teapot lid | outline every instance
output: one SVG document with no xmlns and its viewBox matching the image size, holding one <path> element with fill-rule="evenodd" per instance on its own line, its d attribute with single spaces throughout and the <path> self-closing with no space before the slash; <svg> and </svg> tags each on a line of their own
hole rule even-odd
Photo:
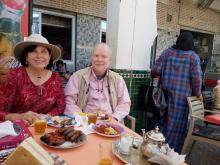
<svg viewBox="0 0 220 165">
<path fill-rule="evenodd" d="M 159 127 L 157 125 L 155 129 L 150 131 L 146 133 L 149 138 L 155 141 L 165 141 L 165 138 L 163 134 L 159 131 Z"/>
</svg>

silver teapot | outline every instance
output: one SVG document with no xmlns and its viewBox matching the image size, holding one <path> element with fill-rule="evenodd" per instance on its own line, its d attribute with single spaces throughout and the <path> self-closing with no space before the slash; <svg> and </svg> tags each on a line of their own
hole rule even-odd
<svg viewBox="0 0 220 165">
<path fill-rule="evenodd" d="M 155 129 L 145 133 L 145 129 L 142 129 L 143 137 L 143 141 L 141 145 L 141 153 L 145 156 L 150 158 L 151 157 L 157 152 L 163 152 L 165 155 L 167 152 L 167 147 L 165 143 L 165 139 L 164 135 L 160 132 L 158 126 Z"/>
</svg>

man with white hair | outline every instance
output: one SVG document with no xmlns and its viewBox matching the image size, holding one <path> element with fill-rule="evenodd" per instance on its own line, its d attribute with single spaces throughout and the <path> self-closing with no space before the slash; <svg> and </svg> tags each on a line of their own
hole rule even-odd
<svg viewBox="0 0 220 165">
<path fill-rule="evenodd" d="M 119 74 L 109 70 L 109 66 L 111 61 L 111 56 L 112 52 L 108 45 L 104 43 L 100 43 L 95 46 L 92 55 L 92 59 L 91 66 L 80 70 L 74 73 L 70 78 L 66 86 L 65 91 L 65 96 L 66 106 L 64 114 L 71 115 L 76 111 L 89 112 L 96 110 L 100 110 L 107 114 L 112 115 L 116 120 L 120 121 L 129 114 L 131 102 L 126 85 L 123 79 Z"/>
</svg>

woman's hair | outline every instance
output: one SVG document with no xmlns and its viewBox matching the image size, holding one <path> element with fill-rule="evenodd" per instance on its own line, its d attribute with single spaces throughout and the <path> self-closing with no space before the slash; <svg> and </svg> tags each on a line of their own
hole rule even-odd
<svg viewBox="0 0 220 165">
<path fill-rule="evenodd" d="M 189 32 L 182 32 L 179 36 L 176 41 L 176 44 L 172 46 L 172 48 L 177 49 L 183 50 L 186 51 L 190 50 L 194 50 L 194 46 L 193 35 Z"/>
<path fill-rule="evenodd" d="M 18 59 L 22 65 L 22 66 L 27 67 L 28 65 L 26 61 L 26 58 L 29 52 L 33 52 L 36 48 L 38 45 L 29 45 L 31 46 L 27 46 L 24 50 L 19 59 Z M 51 57 L 49 63 L 46 68 L 47 69 L 51 69 L 53 65 L 53 61 Z M 49 52 L 50 54 L 51 52 L 51 50 L 47 48 L 47 49 Z"/>
</svg>

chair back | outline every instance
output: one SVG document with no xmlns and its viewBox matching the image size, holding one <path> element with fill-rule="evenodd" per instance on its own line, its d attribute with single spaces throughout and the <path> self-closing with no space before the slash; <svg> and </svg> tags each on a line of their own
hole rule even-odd
<svg viewBox="0 0 220 165">
<path fill-rule="evenodd" d="M 195 96 L 190 96 L 192 97 L 187 97 L 187 99 L 189 107 L 189 111 L 190 115 L 196 116 L 200 118 L 204 118 L 204 105 L 202 101 L 200 100 Z"/>
<path fill-rule="evenodd" d="M 203 101 L 205 110 L 206 109 L 212 109 L 213 105 L 213 98 L 212 94 L 213 96 L 212 91 L 202 91 Z"/>
</svg>

